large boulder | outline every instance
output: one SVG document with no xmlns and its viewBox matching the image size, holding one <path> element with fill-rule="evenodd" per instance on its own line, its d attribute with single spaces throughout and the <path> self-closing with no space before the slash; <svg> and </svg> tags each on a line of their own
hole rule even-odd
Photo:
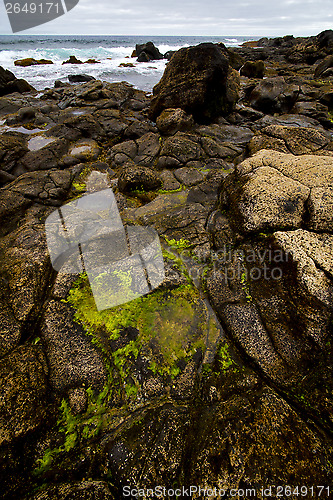
<svg viewBox="0 0 333 500">
<path fill-rule="evenodd" d="M 320 48 L 326 48 L 333 47 L 333 30 L 325 30 L 317 35 L 317 43 Z"/>
<path fill-rule="evenodd" d="M 227 178 L 221 192 L 221 206 L 230 208 L 230 219 L 233 225 L 237 230 L 245 233 L 280 230 L 294 230 L 300 228 L 313 228 L 317 231 L 332 231 L 330 210 L 333 202 L 332 198 L 333 176 L 333 157 L 307 155 L 299 156 L 261 149 L 257 154 L 240 164 L 232 175 Z"/>
<path fill-rule="evenodd" d="M 209 122 L 218 116 L 225 115 L 231 112 L 238 98 L 239 82 L 239 74 L 230 67 L 227 59 L 218 46 L 211 43 L 204 43 L 197 46 L 183 48 L 176 52 L 167 66 L 160 82 L 155 86 L 153 91 L 154 97 L 151 102 L 149 110 L 149 117 L 155 120 L 164 109 L 171 108 L 181 108 L 186 112 L 193 115 L 196 122 Z"/>
<path fill-rule="evenodd" d="M 333 221 L 332 216 L 333 158 L 309 155 L 298 156 L 263 150 L 237 166 L 235 171 L 225 179 L 220 190 L 220 214 L 215 216 L 217 256 L 207 282 L 207 289 L 212 302 L 229 333 L 270 378 L 285 386 L 293 385 L 293 391 L 302 385 L 302 392 L 310 395 L 311 405 L 322 412 L 326 403 L 320 395 L 320 390 L 313 391 L 314 384 L 325 387 L 330 377 L 326 371 L 327 363 L 315 361 L 324 358 L 330 344 L 333 288 Z"/>
<path fill-rule="evenodd" d="M 300 87 L 297 85 L 291 85 L 286 82 L 283 77 L 272 77 L 259 82 L 249 95 L 249 103 L 252 107 L 265 113 L 288 113 L 294 105 L 300 92 Z"/>
<path fill-rule="evenodd" d="M 333 55 L 329 55 L 325 58 L 316 66 L 314 74 L 314 78 L 318 78 L 325 75 L 323 74 L 328 70 L 333 67 Z"/>
<path fill-rule="evenodd" d="M 13 73 L 8 70 L 6 70 L 0 66 L 0 97 L 9 94 L 16 92 L 22 93 L 31 91 L 35 90 L 29 83 L 22 79 L 17 79 Z"/>
</svg>

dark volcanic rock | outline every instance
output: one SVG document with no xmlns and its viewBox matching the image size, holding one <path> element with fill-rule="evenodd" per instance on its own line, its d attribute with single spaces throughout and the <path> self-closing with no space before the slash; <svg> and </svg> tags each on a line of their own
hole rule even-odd
<svg viewBox="0 0 333 500">
<path fill-rule="evenodd" d="M 62 64 L 83 64 L 83 62 L 82 61 L 77 59 L 76 56 L 70 56 L 68 60 L 64 61 Z"/>
<path fill-rule="evenodd" d="M 252 91 L 249 97 L 249 104 L 254 108 L 267 113 L 273 113 L 277 112 L 282 113 L 288 113 L 294 105 L 300 92 L 300 87 L 297 85 L 291 85 L 287 84 L 283 77 L 274 77 L 272 78 L 268 78 L 260 82 Z"/>
<path fill-rule="evenodd" d="M 136 55 L 138 58 L 138 62 L 147 62 L 151 60 L 156 60 L 163 59 L 163 56 L 153 43 L 154 42 L 148 42 L 144 44 L 137 44 L 136 47 Z"/>
<path fill-rule="evenodd" d="M 14 65 L 17 66 L 27 67 L 28 66 L 38 65 L 53 64 L 53 61 L 44 59 L 37 60 L 33 58 L 27 58 L 23 59 L 14 61 Z"/>
<path fill-rule="evenodd" d="M 193 47 L 180 49 L 172 58 L 166 68 L 162 78 L 153 90 L 154 96 L 149 109 L 150 118 L 155 119 L 166 108 L 180 108 L 192 115 L 197 122 L 208 122 L 218 116 L 229 114 L 238 98 L 239 76 L 230 66 L 227 59 L 217 45 L 206 43 Z"/>
<path fill-rule="evenodd" d="M 118 186 L 120 191 L 124 193 L 133 191 L 137 190 L 141 190 L 148 191 L 157 189 L 161 187 L 162 183 L 160 179 L 153 171 L 146 167 L 136 166 L 133 163 L 133 166 L 129 164 L 123 168 L 118 180 Z"/>
<path fill-rule="evenodd" d="M 22 79 L 17 79 L 13 73 L 8 70 L 3 69 L 5 68 L 0 67 L 0 97 L 12 93 L 17 92 L 21 93 L 28 92 L 35 90 L 29 83 Z"/>
<path fill-rule="evenodd" d="M 324 47 L 327 48 L 333 47 L 333 30 L 325 30 L 317 35 L 317 42 L 320 48 Z"/>
<path fill-rule="evenodd" d="M 318 64 L 315 70 L 314 74 L 314 78 L 318 78 L 318 77 L 322 76 L 325 71 L 333 67 L 333 55 L 328 55 L 325 59 Z"/>
<path fill-rule="evenodd" d="M 68 75 L 68 79 L 70 83 L 81 83 L 88 82 L 94 80 L 96 80 L 93 76 L 84 74 L 80 74 L 76 75 Z"/>
<path fill-rule="evenodd" d="M 173 50 L 166 52 L 163 57 L 169 61 L 170 61 L 172 56 L 177 52 L 175 51 L 171 51 Z"/>
<path fill-rule="evenodd" d="M 194 127 L 194 122 L 192 116 L 187 114 L 180 108 L 176 109 L 167 109 L 162 112 L 159 116 L 156 121 L 156 125 L 159 130 L 162 134 L 168 135 L 172 135 L 178 131 L 182 131 L 189 130 Z"/>
</svg>

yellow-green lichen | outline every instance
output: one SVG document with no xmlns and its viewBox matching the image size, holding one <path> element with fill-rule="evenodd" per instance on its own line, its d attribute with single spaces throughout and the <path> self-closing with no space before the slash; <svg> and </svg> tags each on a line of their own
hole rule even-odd
<svg viewBox="0 0 333 500">
<path fill-rule="evenodd" d="M 75 309 L 74 319 L 83 325 L 85 330 L 95 343 L 106 348 L 100 339 L 99 331 L 107 332 L 109 340 L 117 340 L 123 331 L 129 327 L 135 328 L 138 333 L 137 338 L 129 342 L 126 346 L 108 354 L 123 381 L 129 374 L 131 363 L 136 360 L 141 350 L 149 351 L 149 344 L 152 338 L 158 347 L 159 356 L 149 353 L 152 370 L 160 373 L 175 376 L 177 372 L 176 364 L 179 359 L 186 359 L 193 355 L 196 349 L 203 346 L 203 339 L 206 335 L 207 327 L 205 323 L 204 306 L 196 289 L 190 284 L 183 285 L 171 291 L 163 289 L 156 290 L 150 294 L 101 312 L 97 311 L 92 293 L 86 276 L 82 275 L 69 293 L 67 300 Z"/>
</svg>

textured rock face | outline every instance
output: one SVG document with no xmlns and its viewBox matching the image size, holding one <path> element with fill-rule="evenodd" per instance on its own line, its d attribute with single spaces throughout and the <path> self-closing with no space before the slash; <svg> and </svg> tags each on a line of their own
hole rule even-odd
<svg viewBox="0 0 333 500">
<path fill-rule="evenodd" d="M 9 94 L 16 92 L 22 93 L 31 91 L 35 90 L 29 83 L 22 79 L 17 79 L 13 73 L 8 70 L 3 69 L 5 68 L 0 67 L 0 97 Z"/>
<path fill-rule="evenodd" d="M 248 147 L 250 154 L 254 154 L 261 149 L 271 149 L 285 153 L 291 153 L 295 155 L 313 154 L 333 156 L 333 151 L 330 151 L 332 146 L 332 141 L 331 134 L 323 130 L 318 130 L 314 128 L 310 126 L 305 127 L 301 127 L 278 125 L 270 125 L 261 129 L 259 133 L 249 142 Z"/>
<path fill-rule="evenodd" d="M 333 411 L 332 325 L 333 305 L 332 133 L 328 129 L 332 87 L 326 82 L 312 82 L 313 68 L 301 68 L 311 80 L 293 74 L 286 82 L 301 81 L 300 114 L 266 115 L 243 104 L 255 82 L 247 82 L 242 101 L 229 116 L 217 118 L 213 124 L 197 124 L 183 108 L 167 108 L 157 117 L 156 126 L 146 116 L 150 97 L 125 83 L 113 84 L 98 81 L 46 90 L 42 96 L 22 95 L 0 98 L 0 113 L 5 122 L 0 128 L 0 178 L 5 184 L 0 192 L 0 484 L 6 500 L 122 499 L 124 485 L 146 488 L 196 485 L 209 488 L 229 488 L 254 488 L 259 499 L 262 486 L 296 484 L 309 486 L 332 483 Z M 51 213 L 74 198 L 112 186 L 124 225 L 151 226 L 160 235 L 166 276 L 159 288 L 138 299 L 98 313 L 87 276 L 52 270 L 47 250 L 44 221 Z M 288 75 L 292 69 L 283 64 L 272 67 L 267 51 L 256 51 L 248 59 L 255 61 L 265 56 L 266 69 Z M 292 48 L 294 39 L 277 39 L 271 50 Z M 239 64 L 227 49 L 219 47 L 231 66 Z M 101 244 L 91 247 L 92 254 Z"/>
<path fill-rule="evenodd" d="M 175 109 L 170 108 L 163 111 L 158 117 L 156 121 L 157 127 L 161 133 L 167 135 L 171 135 L 178 131 L 184 131 L 189 130 L 194 127 L 194 122 L 192 116 L 185 113 L 181 108 Z"/>
<path fill-rule="evenodd" d="M 221 198 L 222 206 L 232 206 L 232 219 L 239 230 L 243 232 L 260 232 L 261 230 L 294 229 L 302 227 L 310 227 L 319 230 L 326 230 L 329 224 L 330 219 L 323 221 L 324 213 L 328 213 L 332 201 L 330 197 L 333 183 L 333 158 L 305 155 L 299 157 L 266 150 L 262 150 L 255 155 L 238 166 L 233 176 L 226 180 L 226 186 L 222 189 Z"/>
<path fill-rule="evenodd" d="M 181 49 L 173 56 L 165 71 L 161 80 L 154 88 L 154 96 L 149 109 L 149 116 L 154 119 L 166 108 L 181 108 L 186 112 L 192 114 L 195 120 L 199 122 L 208 122 L 217 116 L 228 114 L 232 109 L 237 99 L 239 83 L 237 73 L 229 65 L 228 61 L 218 46 L 208 43 L 197 46 Z"/>
<path fill-rule="evenodd" d="M 302 377 L 315 357 L 320 355 L 330 336 L 330 320 L 333 310 L 333 270 L 332 237 L 333 229 L 331 213 L 333 174 L 333 160 L 329 157 L 305 155 L 296 156 L 263 150 L 238 166 L 235 171 L 223 181 L 220 197 L 220 206 L 227 214 L 228 223 L 221 231 L 230 243 L 230 232 L 238 235 L 240 242 L 228 258 L 224 258 L 218 271 L 211 274 L 208 283 L 209 293 L 224 323 L 237 341 L 268 375 L 283 384 L 293 383 Z M 294 367 L 293 375 L 288 368 L 292 363 Z"/>
<path fill-rule="evenodd" d="M 250 78 L 263 78 L 264 76 L 265 70 L 265 66 L 263 61 L 261 60 L 257 60 L 259 61 L 246 61 L 246 62 L 240 69 L 240 75 L 243 76 Z"/>
<path fill-rule="evenodd" d="M 134 165 L 130 165 L 124 166 L 118 180 L 118 184 L 120 192 L 129 192 L 137 190 L 144 190 L 149 191 L 157 189 L 161 186 L 161 181 L 156 175 L 156 174 L 146 167 L 138 167 Z"/>
<path fill-rule="evenodd" d="M 301 88 L 296 85 L 290 85 L 286 83 L 283 77 L 274 77 L 272 78 L 268 78 L 259 83 L 252 91 L 249 97 L 249 102 L 252 107 L 266 113 L 275 113 L 273 112 L 287 113 L 291 110 L 296 101 Z"/>
</svg>

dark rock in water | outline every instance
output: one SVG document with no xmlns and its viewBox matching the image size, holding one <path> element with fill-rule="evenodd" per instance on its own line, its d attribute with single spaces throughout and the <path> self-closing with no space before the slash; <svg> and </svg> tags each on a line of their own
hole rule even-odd
<svg viewBox="0 0 333 500">
<path fill-rule="evenodd" d="M 144 44 L 137 44 L 135 49 L 136 55 L 138 58 L 137 60 L 140 62 L 145 62 L 151 60 L 156 60 L 163 59 L 163 56 L 153 43 L 154 42 L 148 42 Z M 144 54 L 140 59 L 141 53 L 145 53 Z"/>
<path fill-rule="evenodd" d="M 167 52 L 164 55 L 164 59 L 167 59 L 169 62 L 170 60 L 174 53 L 175 55 L 176 51 L 171 50 Z"/>
<path fill-rule="evenodd" d="M 205 43 L 197 46 L 180 49 L 172 58 L 166 68 L 161 80 L 153 89 L 154 97 L 151 102 L 148 114 L 151 119 L 155 119 L 166 108 L 180 108 L 192 115 L 197 122 L 209 122 L 218 116 L 225 115 L 231 112 L 238 98 L 239 76 L 229 65 L 228 61 L 217 45 Z"/>
<path fill-rule="evenodd" d="M 259 61 L 246 61 L 246 62 L 240 69 L 240 75 L 243 76 L 250 78 L 263 78 L 264 76 L 265 70 L 265 66 L 263 61 L 261 60 L 257 60 Z"/>
<path fill-rule="evenodd" d="M 333 30 L 325 30 L 317 35 L 317 42 L 320 48 L 324 47 L 326 48 L 333 47 Z"/>
<path fill-rule="evenodd" d="M 122 63 L 117 67 L 135 67 L 133 63 Z"/>
<path fill-rule="evenodd" d="M 161 187 L 162 183 L 161 179 L 150 169 L 146 167 L 136 166 L 133 162 L 133 165 L 129 164 L 125 165 L 122 170 L 118 180 L 118 186 L 120 191 L 124 193 L 133 191 L 137 190 L 141 190 L 148 191 L 155 190 Z"/>
<path fill-rule="evenodd" d="M 260 82 L 252 91 L 249 97 L 249 104 L 254 108 L 267 113 L 273 113 L 277 112 L 284 113 L 288 113 L 294 105 L 300 92 L 300 87 L 297 85 L 291 85 L 287 84 L 283 77 L 274 77 L 272 78 L 268 78 Z"/>
<path fill-rule="evenodd" d="M 333 67 L 333 55 L 328 55 L 325 59 L 318 64 L 315 70 L 314 74 L 314 78 L 317 78 L 323 75 L 328 69 Z"/>
<path fill-rule="evenodd" d="M 65 82 L 63 82 L 60 80 L 56 80 L 54 84 L 54 87 L 57 88 L 63 88 L 69 86 L 69 83 Z"/>
<path fill-rule="evenodd" d="M 22 79 L 17 79 L 13 73 L 8 70 L 6 70 L 0 66 L 0 97 L 12 93 L 17 92 L 21 93 L 28 92 L 35 90 L 29 83 Z"/>
<path fill-rule="evenodd" d="M 88 82 L 94 80 L 96 80 L 93 76 L 84 74 L 79 74 L 75 75 L 68 75 L 68 79 L 70 83 L 81 83 Z"/>
<path fill-rule="evenodd" d="M 63 62 L 62 64 L 83 64 L 83 62 L 82 61 L 77 59 L 76 56 L 70 56 L 70 58 L 68 60 Z"/>
<path fill-rule="evenodd" d="M 149 62 L 151 59 L 148 54 L 144 51 L 142 51 L 138 57 L 137 60 L 137 62 Z"/>
<path fill-rule="evenodd" d="M 23 59 L 14 61 L 14 65 L 24 67 L 36 65 L 40 65 L 53 64 L 53 61 L 44 59 L 37 60 L 33 58 L 27 58 Z"/>
</svg>

